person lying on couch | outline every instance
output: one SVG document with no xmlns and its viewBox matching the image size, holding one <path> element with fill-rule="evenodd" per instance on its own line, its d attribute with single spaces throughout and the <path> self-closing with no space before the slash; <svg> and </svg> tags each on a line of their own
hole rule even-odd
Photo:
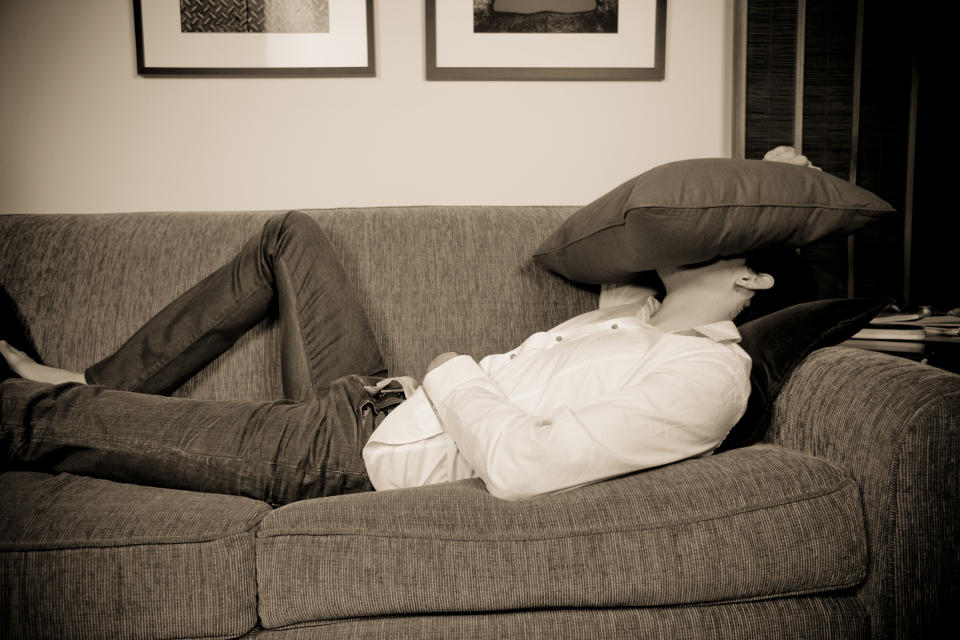
<svg viewBox="0 0 960 640">
<path fill-rule="evenodd" d="M 318 224 L 303 213 L 271 218 L 232 260 L 162 309 L 113 354 L 79 374 L 41 365 L 4 341 L 0 351 L 17 377 L 0 383 L 4 468 L 77 473 L 128 482 L 255 497 L 276 505 L 327 495 L 414 486 L 479 476 L 493 496 L 514 499 L 537 496 L 712 452 L 744 412 L 750 390 L 750 357 L 736 345 L 740 335 L 732 321 L 756 293 L 773 286 L 773 276 L 752 270 L 744 257 L 658 271 L 667 294 L 660 304 L 647 289 L 628 287 L 605 293 L 598 309 L 531 336 L 512 351 L 476 361 L 465 355 L 442 353 L 429 366 L 421 387 L 409 378 L 388 378 L 371 330 L 341 264 Z M 214 401 L 165 397 L 230 346 L 275 307 L 279 312 L 284 400 L 273 402 Z"/>
</svg>

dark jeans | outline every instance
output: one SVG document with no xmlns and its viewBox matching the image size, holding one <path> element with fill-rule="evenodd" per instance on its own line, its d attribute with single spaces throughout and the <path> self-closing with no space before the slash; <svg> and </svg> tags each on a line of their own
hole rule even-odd
<svg viewBox="0 0 960 640">
<path fill-rule="evenodd" d="M 366 318 L 340 262 L 319 226 L 305 214 L 292 213 L 269 220 L 232 260 L 168 305 L 133 335 L 117 352 L 86 370 L 87 384 L 48 385 L 14 378 L 0 383 L 0 451 L 6 467 L 83 474 L 142 484 L 249 496 L 277 505 L 302 499 L 371 490 L 360 453 L 376 422 L 378 399 L 363 388 L 385 376 L 383 361 Z M 157 395 L 171 392 L 230 346 L 275 307 L 279 313 L 283 391 L 288 400 L 272 402 L 230 402 L 171 398 Z"/>
</svg>

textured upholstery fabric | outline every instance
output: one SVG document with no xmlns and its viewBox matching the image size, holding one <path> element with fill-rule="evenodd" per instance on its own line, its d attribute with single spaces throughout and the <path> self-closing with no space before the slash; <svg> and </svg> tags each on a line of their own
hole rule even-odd
<svg viewBox="0 0 960 640">
<path fill-rule="evenodd" d="M 342 621 L 282 630 L 257 631 L 250 637 L 258 640 L 323 640 L 339 638 L 361 638 L 365 640 L 433 640 L 439 638 L 461 638 L 473 640 L 502 640 L 506 638 L 522 638 L 526 640 L 554 640 L 560 638 L 600 640 L 619 640 L 645 638 L 666 638 L 706 640 L 795 640 L 800 638 L 864 640 L 870 636 L 861 605 L 852 597 L 803 597 L 711 606 L 521 611 L 482 615 L 432 616 L 404 616 Z"/>
<path fill-rule="evenodd" d="M 0 216 L 0 269 L 3 284 L 18 307 L 45 363 L 80 372 L 114 350 L 138 327 L 180 293 L 228 260 L 251 234 L 258 230 L 269 214 L 239 214 L 234 217 L 180 214 Z M 280 392 L 276 334 L 266 321 L 244 336 L 239 343 L 189 382 L 178 395 L 213 398 L 274 399 Z M 72 322 L 62 321 L 67 313 Z"/>
<path fill-rule="evenodd" d="M 296 505 L 284 521 L 330 543 L 322 564 L 292 567 L 284 584 L 262 575 L 275 618 L 308 619 L 304 612 L 322 605 L 339 617 L 301 629 L 247 632 L 247 637 L 619 637 L 656 636 L 722 638 L 860 637 L 865 614 L 871 620 L 873 637 L 921 637 L 956 606 L 960 567 L 958 377 L 914 362 L 832 347 L 813 354 L 794 371 L 774 406 L 767 447 L 752 447 L 515 506 L 490 499 L 475 482 Z M 229 497 L 187 494 L 41 474 L 6 474 L 0 477 L 1 637 L 30 637 L 10 630 L 33 620 L 34 637 L 175 637 L 242 635 L 251 623 L 254 542 L 249 531 L 265 506 Z M 437 351 L 457 350 L 477 356 L 509 348 L 527 335 L 595 305 L 596 291 L 570 284 L 531 263 L 530 253 L 573 208 L 486 207 L 337 210 L 311 212 L 327 230 L 356 284 L 393 371 L 417 375 Z M 0 280 L 25 316 L 45 360 L 78 369 L 107 354 L 162 305 L 227 259 L 270 212 L 221 214 L 0 215 Z M 466 613 L 445 616 L 377 578 L 384 559 L 361 554 L 375 536 L 332 531 L 337 522 L 394 533 L 420 529 L 421 550 L 471 528 L 498 539 L 461 547 L 461 558 L 484 563 L 488 572 L 458 577 L 447 599 Z M 262 399 L 279 397 L 276 330 L 268 320 L 180 390 L 193 397 Z M 867 578 L 849 590 L 752 602 L 707 603 L 709 595 L 767 590 L 784 594 L 791 580 L 813 590 L 840 583 L 850 567 L 863 561 L 863 533 L 858 541 L 826 534 L 861 526 L 863 515 L 847 511 L 854 500 L 866 510 Z M 851 473 L 863 497 L 852 496 L 848 478 L 835 493 L 776 506 L 786 519 L 773 531 L 770 510 L 747 510 L 746 498 L 776 499 Z M 428 572 L 457 558 L 449 553 L 398 558 L 391 570 L 430 584 Z M 422 614 L 342 620 L 353 596 L 372 610 L 419 606 Z M 709 560 L 736 569 L 722 580 L 682 582 L 679 574 Z M 679 500 L 675 486 L 646 492 L 647 476 L 669 478 L 703 487 Z M 607 601 L 596 608 L 515 611 L 523 602 L 538 607 L 550 598 L 585 604 Z M 153 542 L 150 536 L 192 536 L 200 522 L 214 537 L 184 545 Z M 657 514 L 681 512 L 692 518 L 687 530 L 652 526 Z M 641 538 L 674 545 L 675 554 L 659 560 L 638 545 Z M 631 608 L 640 596 L 699 604 Z M 295 543 L 274 527 L 259 545 Z M 476 614 L 485 606 L 515 597 L 507 612 Z M 576 526 L 586 532 L 557 542 L 548 535 Z M 483 581 L 498 570 L 511 577 L 505 587 Z M 710 519 L 709 513 L 723 506 L 741 515 Z M 232 626 L 202 633 L 197 628 L 228 619 Z M 354 546 L 353 557 L 336 556 L 332 545 Z M 343 590 L 358 575 L 367 589 Z M 523 543 L 534 548 L 530 557 L 515 555 Z M 749 474 L 743 456 L 760 455 Z M 841 543 L 855 545 L 838 563 Z M 557 575 L 575 575 L 567 585 L 555 581 Z M 536 580 L 550 587 L 537 595 Z M 658 569 L 661 581 L 644 579 Z M 614 540 L 601 550 L 596 540 Z"/>
<path fill-rule="evenodd" d="M 937 635 L 938 623 L 953 620 L 960 595 L 960 520 L 957 509 L 960 504 L 960 376 L 884 354 L 839 347 L 817 351 L 798 368 L 775 402 L 769 441 L 835 461 L 850 469 L 861 488 L 871 549 L 870 568 L 859 596 L 871 611 L 874 637 L 916 638 Z"/>
<path fill-rule="evenodd" d="M 257 625 L 253 530 L 269 508 L 266 504 L 244 498 L 148 488 L 65 474 L 57 475 L 10 471 L 0 475 L 0 495 L 4 496 L 0 531 L 0 638 L 136 638 L 235 637 Z"/>
<path fill-rule="evenodd" d="M 513 348 L 534 331 L 544 330 L 596 305 L 598 291 L 581 288 L 549 274 L 531 261 L 533 249 L 571 210 L 565 208 L 405 208 L 314 211 L 355 283 L 391 373 L 420 376 L 437 352 L 454 351 L 479 357 Z M 192 284 L 225 262 L 271 213 L 201 214 L 115 214 L 76 216 L 0 216 L 0 274 L 31 329 L 41 358 L 54 365 L 79 371 L 112 351 L 148 318 Z M 272 399 L 280 397 L 277 333 L 267 320 L 185 385 L 177 395 L 222 399 Z M 68 311 L 74 322 L 65 327 L 61 316 Z"/>
<path fill-rule="evenodd" d="M 857 487 L 844 471 L 825 462 L 760 444 L 704 459 L 693 460 L 535 500 L 514 502 L 492 498 L 477 481 L 295 503 L 271 513 L 262 523 L 257 542 L 260 617 L 265 628 L 272 628 L 314 620 L 411 613 L 491 611 L 521 608 L 646 606 L 728 601 L 830 590 L 854 585 L 862 579 L 867 556 Z"/>
</svg>

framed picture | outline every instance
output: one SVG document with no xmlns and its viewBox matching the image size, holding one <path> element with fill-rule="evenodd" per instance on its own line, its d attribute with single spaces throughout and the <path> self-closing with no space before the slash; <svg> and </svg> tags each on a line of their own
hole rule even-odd
<svg viewBox="0 0 960 640">
<path fill-rule="evenodd" d="M 134 0 L 134 11 L 138 73 L 142 75 L 189 75 L 334 76 L 375 77 L 373 0 Z"/>
<path fill-rule="evenodd" d="M 426 0 L 427 80 L 660 80 L 664 78 L 666 15 L 666 0 Z"/>
</svg>

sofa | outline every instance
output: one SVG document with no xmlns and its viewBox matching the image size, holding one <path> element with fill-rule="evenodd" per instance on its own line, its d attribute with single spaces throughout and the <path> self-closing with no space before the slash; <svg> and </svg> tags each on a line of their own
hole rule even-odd
<svg viewBox="0 0 960 640">
<path fill-rule="evenodd" d="M 9 638 L 250 638 L 269 640 L 344 638 L 915 638 L 934 631 L 959 600 L 960 376 L 909 360 L 833 345 L 813 352 L 794 370 L 774 403 L 769 427 L 759 443 L 531 500 L 505 501 L 489 496 L 478 478 L 418 488 L 311 499 L 276 508 L 253 499 L 140 486 L 62 473 L 7 469 L 0 476 L 0 637 Z M 443 350 L 481 356 L 509 350 L 530 334 L 597 306 L 598 289 L 563 280 L 530 259 L 539 242 L 574 211 L 569 207 L 410 207 L 306 211 L 325 228 L 355 284 L 392 373 L 421 376 L 432 357 Z M 14 302 L 44 362 L 77 371 L 108 354 L 169 300 L 228 259 L 275 212 L 0 215 L 0 282 Z M 254 400 L 280 398 L 277 329 L 268 318 L 174 394 L 178 396 Z"/>
</svg>

